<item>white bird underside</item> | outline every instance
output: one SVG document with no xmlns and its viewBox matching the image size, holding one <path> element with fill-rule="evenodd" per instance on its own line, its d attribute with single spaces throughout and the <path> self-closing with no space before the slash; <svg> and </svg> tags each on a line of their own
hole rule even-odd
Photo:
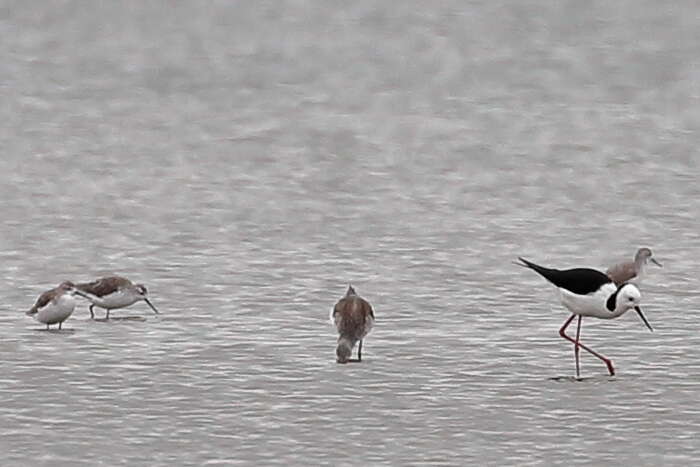
<svg viewBox="0 0 700 467">
<path fill-rule="evenodd" d="M 609 297 L 616 292 L 617 288 L 613 283 L 603 284 L 600 289 L 592 293 L 584 295 L 575 294 L 563 288 L 558 288 L 562 304 L 572 313 L 583 316 L 589 316 L 604 319 L 612 319 L 620 316 L 607 309 L 606 303 Z"/>
<path fill-rule="evenodd" d="M 127 307 L 139 301 L 142 297 L 128 290 L 119 290 L 108 295 L 100 297 L 88 293 L 84 293 L 89 296 L 89 300 L 96 306 L 105 309 L 115 309 Z"/>
<path fill-rule="evenodd" d="M 54 324 L 63 322 L 73 313 L 75 306 L 75 301 L 74 297 L 68 294 L 63 294 L 58 298 L 49 302 L 47 305 L 39 309 L 36 313 L 32 315 L 36 321 L 45 324 Z"/>
</svg>

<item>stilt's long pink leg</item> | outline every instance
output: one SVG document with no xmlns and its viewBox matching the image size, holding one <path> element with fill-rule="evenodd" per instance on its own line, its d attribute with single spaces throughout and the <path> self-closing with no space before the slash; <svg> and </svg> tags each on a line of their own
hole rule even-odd
<svg viewBox="0 0 700 467">
<path fill-rule="evenodd" d="M 591 349 L 578 341 L 569 336 L 565 332 L 566 328 L 567 328 L 576 316 L 576 314 L 572 314 L 572 315 L 564 324 L 560 330 L 559 333 L 561 337 L 573 343 L 577 347 L 582 348 L 603 361 L 606 365 L 611 376 L 615 375 L 614 369 L 611 360 L 596 352 Z M 578 332 L 577 335 L 578 338 Z"/>
<path fill-rule="evenodd" d="M 579 314 L 578 319 L 576 337 L 576 342 L 574 346 L 576 365 L 576 372 L 577 378 L 580 378 L 580 363 L 579 359 L 580 349 L 580 332 L 581 328 L 582 316 Z"/>
</svg>

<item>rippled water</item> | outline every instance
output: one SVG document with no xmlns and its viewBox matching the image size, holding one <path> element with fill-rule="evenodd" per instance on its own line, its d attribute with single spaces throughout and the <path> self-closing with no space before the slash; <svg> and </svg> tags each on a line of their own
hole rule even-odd
<svg viewBox="0 0 700 467">
<path fill-rule="evenodd" d="M 3 2 L 0 6 L 0 148 L 0 272 L 4 284 L 0 331 L 0 449 L 3 465 L 372 465 L 443 464 L 466 465 L 691 465 L 700 458 L 700 425 L 697 298 L 700 94 L 700 20 L 693 2 L 501 2 L 291 2 L 179 3 Z M 652 269 L 642 289 L 645 311 L 656 332 L 650 334 L 633 314 L 610 322 L 584 321 L 582 339 L 614 360 L 619 376 L 609 378 L 601 362 L 582 355 L 584 381 L 574 382 L 573 349 L 556 334 L 567 315 L 544 279 L 511 263 L 519 254 L 547 265 L 605 267 L 643 245 L 653 248 L 664 269 Z M 80 281 L 117 272 L 147 285 L 161 318 L 141 303 L 112 316 L 144 316 L 145 321 L 94 322 L 82 302 L 61 333 L 47 332 L 23 314 L 41 292 L 65 279 Z M 365 341 L 362 364 L 336 365 L 328 312 L 350 282 L 374 305 L 378 323 Z"/>
</svg>

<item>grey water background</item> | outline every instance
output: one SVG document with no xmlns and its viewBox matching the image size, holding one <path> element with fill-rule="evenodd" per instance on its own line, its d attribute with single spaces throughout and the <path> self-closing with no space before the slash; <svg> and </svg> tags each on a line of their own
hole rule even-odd
<svg viewBox="0 0 700 467">
<path fill-rule="evenodd" d="M 308 2 L 19 2 L 0 2 L 0 260 L 0 449 L 3 465 L 439 465 L 692 465 L 700 459 L 698 274 L 699 234 L 700 13 L 695 2 L 461 2 Z M 582 339 L 614 361 L 619 376 L 609 378 L 602 363 L 582 353 L 584 381 L 574 382 L 573 348 L 556 334 L 566 316 L 552 287 L 537 275 L 511 264 L 518 255 L 555 267 L 586 266 L 601 268 L 632 256 L 638 246 L 650 246 L 665 268 L 651 270 L 642 287 L 644 309 L 656 332 L 650 334 L 633 313 L 613 321 L 584 320 Z M 115 272 L 147 284 L 160 318 L 141 303 L 112 316 L 143 316 L 147 321 L 93 322 L 81 301 L 62 333 L 47 332 L 23 314 L 42 291 L 65 279 L 86 280 Z M 350 282 L 374 305 L 378 322 L 365 342 L 363 363 L 338 366 L 334 361 L 335 334 L 327 314 Z"/>
</svg>

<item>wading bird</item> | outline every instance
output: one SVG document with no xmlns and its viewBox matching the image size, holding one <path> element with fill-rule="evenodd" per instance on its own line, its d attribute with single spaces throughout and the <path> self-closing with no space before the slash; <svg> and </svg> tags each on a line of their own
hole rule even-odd
<svg viewBox="0 0 700 467">
<path fill-rule="evenodd" d="M 77 284 L 75 293 L 91 302 L 89 309 L 92 318 L 94 319 L 94 314 L 93 309 L 95 306 L 106 309 L 106 319 L 109 319 L 110 310 L 118 309 L 127 307 L 141 300 L 145 301 L 156 314 L 160 313 L 148 299 L 146 287 L 140 284 L 134 284 L 130 280 L 123 277 L 113 276 L 99 279 L 93 282 Z"/>
<path fill-rule="evenodd" d="M 358 354 L 357 362 L 361 361 L 362 355 L 362 345 L 364 337 L 370 332 L 374 323 L 374 313 L 371 305 L 357 294 L 352 286 L 349 286 L 345 296 L 338 301 L 331 313 L 331 318 L 336 327 L 339 334 L 336 355 L 338 363 L 347 363 L 350 359 L 355 342 L 359 341 Z"/>
<path fill-rule="evenodd" d="M 58 324 L 58 329 L 62 329 L 62 323 L 73 313 L 75 306 L 75 301 L 73 294 L 75 291 L 74 284 L 69 281 L 65 281 L 55 288 L 49 290 L 41 294 L 34 305 L 26 314 L 33 317 L 37 321 L 46 325 L 46 329 L 49 330 L 49 325 Z"/>
<path fill-rule="evenodd" d="M 635 285 L 626 283 L 616 286 L 612 280 L 605 274 L 594 269 L 580 268 L 562 270 L 546 268 L 519 257 L 520 262 L 516 264 L 532 269 L 558 288 L 560 295 L 561 302 L 572 314 L 559 331 L 560 336 L 574 344 L 576 367 L 576 377 L 580 378 L 579 349 L 582 348 L 603 361 L 612 377 L 615 373 L 611 360 L 596 352 L 580 342 L 581 319 L 586 316 L 602 319 L 613 319 L 621 316 L 629 310 L 634 309 L 648 328 L 653 331 L 639 306 L 641 299 L 641 294 Z M 576 338 L 572 338 L 564 332 L 577 315 L 578 319 Z"/>
<path fill-rule="evenodd" d="M 662 268 L 662 266 L 652 255 L 652 251 L 648 248 L 640 248 L 637 252 L 633 260 L 619 263 L 612 266 L 605 273 L 618 285 L 631 281 L 639 282 L 645 274 L 646 267 L 649 261 Z"/>
</svg>

